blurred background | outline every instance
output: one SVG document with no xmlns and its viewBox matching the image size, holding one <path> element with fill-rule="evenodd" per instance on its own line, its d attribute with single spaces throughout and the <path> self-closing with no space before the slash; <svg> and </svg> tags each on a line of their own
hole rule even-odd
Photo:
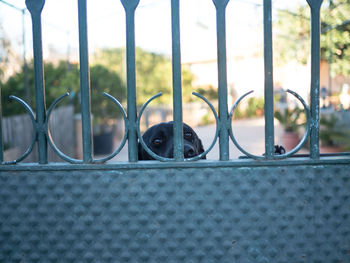
<svg viewBox="0 0 350 263">
<path fill-rule="evenodd" d="M 241 102 L 234 113 L 232 124 L 234 134 L 240 145 L 250 153 L 260 155 L 264 154 L 264 100 L 263 21 L 262 0 L 230 0 L 227 9 L 227 62 L 228 102 L 230 109 L 238 98 L 250 90 L 255 91 Z M 107 92 L 119 100 L 126 109 L 125 14 L 120 1 L 110 0 L 88 0 L 88 25 L 94 142 L 94 153 L 96 158 L 109 154 L 119 145 L 124 133 L 124 124 L 119 109 L 101 92 Z M 42 16 L 44 70 L 46 87 L 46 104 L 48 108 L 56 98 L 68 91 L 70 95 L 60 103 L 53 114 L 50 126 L 53 140 L 59 149 L 71 157 L 81 158 L 82 154 L 80 108 L 79 53 L 77 1 L 65 0 L 46 0 Z M 295 91 L 309 104 L 310 84 L 310 12 L 305 0 L 288 1 L 273 0 L 273 9 L 275 117 L 275 142 L 290 150 L 299 142 L 305 130 L 305 114 L 301 104 L 284 91 L 288 89 Z M 11 94 L 23 99 L 35 110 L 31 21 L 23 0 L 0 0 L 0 80 L 3 135 L 6 160 L 13 160 L 22 154 L 29 145 L 33 135 L 30 118 L 19 103 L 8 98 Z M 194 90 L 203 95 L 217 108 L 217 64 L 215 8 L 211 0 L 188 0 L 180 2 L 183 104 L 183 120 L 196 130 L 206 147 L 210 145 L 215 133 L 215 120 L 208 106 L 191 94 Z M 350 150 L 350 77 L 350 0 L 325 0 L 322 7 L 321 42 L 321 111 L 320 130 L 321 152 L 341 152 Z M 142 117 L 141 130 L 160 122 L 172 120 L 172 89 L 170 0 L 141 0 L 136 13 L 136 61 L 137 103 L 140 108 L 154 93 L 163 92 L 162 96 L 151 103 Z M 113 161 L 127 161 L 127 146 Z M 242 154 L 230 143 L 230 158 L 236 158 Z M 207 158 L 219 159 L 217 144 Z M 36 150 L 25 160 L 31 162 L 37 159 Z M 49 154 L 50 161 L 61 161 L 51 150 Z M 307 153 L 306 147 L 300 152 Z"/>
</svg>

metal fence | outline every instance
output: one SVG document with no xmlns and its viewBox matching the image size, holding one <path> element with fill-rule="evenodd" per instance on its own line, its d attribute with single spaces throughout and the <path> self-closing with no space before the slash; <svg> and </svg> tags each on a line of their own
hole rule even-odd
<svg viewBox="0 0 350 263">
<path fill-rule="evenodd" d="M 263 1 L 264 32 L 265 106 L 265 154 L 260 156 L 254 155 L 246 151 L 235 138 L 232 128 L 232 118 L 237 105 L 252 91 L 239 98 L 229 112 L 227 94 L 226 31 L 226 21 L 225 12 L 229 0 L 213 0 L 213 6 L 216 10 L 218 78 L 218 113 L 208 100 L 198 93 L 192 93 L 208 104 L 216 120 L 216 134 L 211 145 L 204 153 L 192 158 L 184 159 L 184 153 L 182 121 L 181 52 L 180 41 L 179 0 L 171 0 L 172 55 L 173 89 L 174 152 L 172 161 L 180 162 L 198 160 L 210 151 L 219 138 L 220 153 L 219 161 L 226 161 L 230 160 L 229 151 L 229 140 L 231 139 L 236 147 L 245 155 L 255 160 L 271 160 L 282 159 L 292 156 L 310 139 L 310 160 L 320 160 L 319 139 L 319 119 L 320 39 L 320 12 L 322 0 L 307 0 L 311 13 L 311 83 L 310 87 L 311 101 L 309 106 L 298 94 L 290 90 L 285 91 L 292 94 L 302 103 L 307 119 L 307 125 L 304 136 L 298 145 L 292 151 L 282 154 L 275 154 L 274 142 L 273 67 L 272 16 L 272 5 L 271 0 Z M 26 4 L 32 18 L 35 77 L 36 105 L 36 113 L 33 112 L 28 104 L 20 98 L 12 97 L 24 106 L 31 118 L 35 134 L 31 145 L 23 155 L 16 160 L 9 162 L 3 162 L 3 147 L 1 139 L 0 161 L 5 164 L 15 163 L 24 159 L 33 149 L 35 142 L 38 146 L 39 164 L 48 164 L 48 144 L 62 160 L 72 163 L 102 163 L 116 156 L 128 141 L 128 154 L 129 162 L 138 162 L 138 140 L 146 151 L 159 161 L 168 161 L 168 159 L 154 154 L 143 141 L 140 130 L 140 120 L 145 109 L 150 102 L 162 94 L 157 94 L 148 100 L 137 115 L 136 98 L 135 63 L 135 13 L 140 0 L 121 0 L 126 15 L 127 79 L 127 108 L 126 112 L 117 99 L 105 93 L 106 99 L 112 100 L 117 108 L 122 112 L 125 126 L 125 133 L 120 146 L 110 155 L 102 159 L 94 159 L 92 147 L 91 107 L 87 26 L 87 11 L 86 0 L 78 0 L 79 30 L 80 62 L 81 106 L 83 149 L 83 159 L 79 160 L 70 157 L 58 149 L 51 137 L 48 125 L 52 111 L 68 94 L 61 95 L 46 111 L 45 100 L 45 84 L 43 78 L 41 14 L 45 4 L 45 0 L 27 0 Z"/>
<path fill-rule="evenodd" d="M 215 142 L 219 137 L 220 147 L 220 160 L 189 161 L 183 158 L 179 8 L 179 0 L 172 0 L 173 65 L 175 157 L 172 161 L 162 162 L 154 161 L 142 162 L 137 160 L 137 140 L 141 140 L 139 125 L 141 117 L 149 102 L 160 95 L 153 96 L 141 109 L 137 116 L 136 104 L 134 16 L 139 0 L 121 0 L 126 12 L 127 40 L 127 79 L 128 95 L 127 114 L 115 98 L 105 94 L 122 112 L 125 124 L 125 135 L 120 148 L 104 159 L 94 160 L 92 154 L 89 72 L 86 18 L 86 0 L 78 0 L 79 10 L 81 85 L 83 136 L 83 160 L 77 160 L 69 157 L 54 145 L 48 126 L 54 108 L 66 95 L 59 98 L 46 111 L 44 91 L 40 19 L 45 0 L 25 0 L 32 17 L 34 46 L 36 101 L 36 115 L 21 98 L 12 97 L 23 105 L 29 113 L 35 134 L 31 144 L 38 144 L 39 164 L 5 165 L 1 150 L 0 181 L 0 262 L 231 262 L 350 262 L 350 178 L 349 174 L 350 160 L 348 154 L 324 157 L 319 152 L 318 125 L 319 117 L 320 7 L 323 0 L 308 0 L 311 9 L 312 41 L 311 103 L 309 107 L 294 91 L 289 91 L 302 101 L 308 120 L 306 132 L 303 139 L 295 149 L 283 155 L 274 155 L 271 0 L 264 0 L 265 58 L 265 112 L 266 132 L 265 155 L 255 156 L 245 151 L 237 142 L 232 131 L 231 120 L 236 106 L 245 96 L 239 98 L 229 112 L 227 100 L 225 29 L 225 8 L 230 0 L 213 0 L 217 13 L 219 101 L 219 113 L 211 107 L 217 123 Z M 128 139 L 129 162 L 95 165 L 104 162 L 115 156 Z M 245 155 L 252 158 L 231 160 L 227 150 L 230 138 Z M 309 137 L 311 141 L 310 155 L 298 158 L 287 158 L 295 153 Z M 48 145 L 69 164 L 48 164 Z M 30 147 L 17 161 L 22 159 L 34 148 Z M 203 96 L 196 94 L 207 103 L 212 106 Z"/>
<path fill-rule="evenodd" d="M 26 114 L 3 118 L 2 122 L 3 140 L 4 144 L 14 152 L 8 156 L 5 153 L 5 161 L 11 161 L 16 158 L 22 153 L 32 144 L 33 138 L 32 122 L 30 116 Z M 74 109 L 72 105 L 67 106 L 59 107 L 53 111 L 49 124 L 50 128 L 52 131 L 51 135 L 59 149 L 65 149 L 66 154 L 70 156 L 75 156 L 75 146 Z M 36 145 L 34 145 L 33 149 L 29 155 L 22 162 L 38 162 L 38 154 Z M 62 160 L 52 149 L 48 149 L 48 162 L 57 162 Z"/>
</svg>

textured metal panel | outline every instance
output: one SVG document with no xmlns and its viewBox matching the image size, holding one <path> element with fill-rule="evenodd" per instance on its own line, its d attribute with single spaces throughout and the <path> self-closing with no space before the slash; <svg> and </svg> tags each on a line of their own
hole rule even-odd
<svg viewBox="0 0 350 263">
<path fill-rule="evenodd" d="M 348 165 L 305 166 L 297 165 L 292 167 L 221 168 L 179 168 L 132 170 L 43 171 L 29 172 L 13 171 L 1 172 L 0 179 L 0 262 L 231 262 L 350 262 L 350 178 Z"/>
</svg>

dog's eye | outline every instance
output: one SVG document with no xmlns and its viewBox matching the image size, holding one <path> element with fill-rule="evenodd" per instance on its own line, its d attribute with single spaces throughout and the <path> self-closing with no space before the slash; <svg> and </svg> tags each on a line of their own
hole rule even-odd
<svg viewBox="0 0 350 263">
<path fill-rule="evenodd" d="M 152 142 L 154 145 L 158 145 L 162 144 L 163 140 L 162 142 L 162 139 L 158 138 L 154 139 Z"/>
<path fill-rule="evenodd" d="M 185 132 L 184 135 L 185 139 L 189 139 L 193 137 L 191 136 L 193 136 L 191 132 Z"/>
</svg>

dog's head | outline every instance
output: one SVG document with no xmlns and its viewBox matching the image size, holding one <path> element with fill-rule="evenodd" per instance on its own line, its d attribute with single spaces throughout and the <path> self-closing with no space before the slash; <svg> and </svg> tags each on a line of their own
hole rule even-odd
<svg viewBox="0 0 350 263">
<path fill-rule="evenodd" d="M 156 154 L 163 157 L 169 158 L 173 158 L 173 153 L 174 149 L 173 145 L 174 141 L 173 134 L 173 122 L 166 123 L 161 123 L 151 127 L 144 133 L 142 137 L 146 145 Z M 183 124 L 184 148 L 184 158 L 191 158 L 196 156 L 204 152 L 204 149 L 201 141 L 195 132 L 189 125 Z M 138 160 L 154 160 L 154 158 L 147 153 L 143 148 L 139 141 L 138 148 Z M 201 159 L 207 159 L 204 155 Z"/>
</svg>

